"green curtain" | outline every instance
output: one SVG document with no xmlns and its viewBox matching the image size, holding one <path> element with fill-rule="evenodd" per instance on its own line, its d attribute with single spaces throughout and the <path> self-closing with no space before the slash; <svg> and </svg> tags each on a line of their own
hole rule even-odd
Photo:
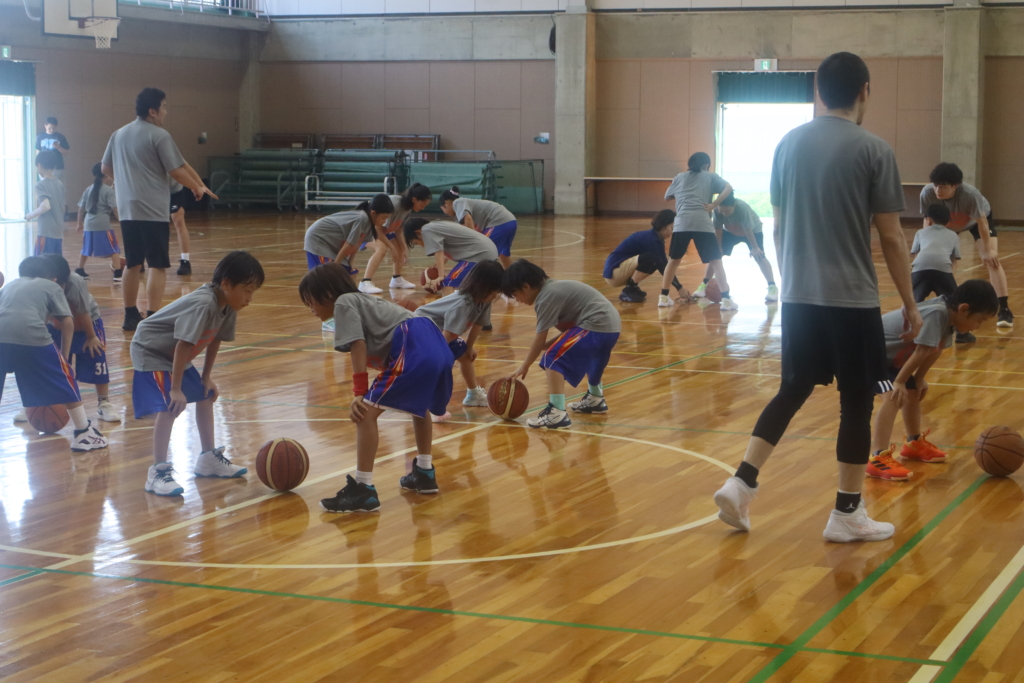
<svg viewBox="0 0 1024 683">
<path fill-rule="evenodd" d="M 813 103 L 815 74 L 811 72 L 720 72 L 718 76 L 718 101 L 725 103 Z"/>
<path fill-rule="evenodd" d="M 31 62 L 19 62 L 4 60 L 0 60 L 0 95 L 9 96 L 34 96 L 36 93 L 34 67 Z"/>
</svg>

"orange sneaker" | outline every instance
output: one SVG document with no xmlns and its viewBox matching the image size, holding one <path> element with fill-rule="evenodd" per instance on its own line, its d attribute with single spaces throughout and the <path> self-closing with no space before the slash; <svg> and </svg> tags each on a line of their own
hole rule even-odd
<svg viewBox="0 0 1024 683">
<path fill-rule="evenodd" d="M 867 475 L 872 477 L 894 481 L 905 481 L 912 477 L 913 473 L 899 464 L 893 459 L 892 455 L 895 445 L 892 445 L 889 450 L 883 452 L 878 455 L 874 455 L 870 457 L 866 470 Z"/>
<path fill-rule="evenodd" d="M 940 462 L 946 460 L 947 454 L 930 442 L 926 438 L 930 430 L 925 432 L 915 441 L 909 441 L 904 444 L 901 450 L 900 456 L 905 459 L 909 460 L 925 462 Z"/>
</svg>

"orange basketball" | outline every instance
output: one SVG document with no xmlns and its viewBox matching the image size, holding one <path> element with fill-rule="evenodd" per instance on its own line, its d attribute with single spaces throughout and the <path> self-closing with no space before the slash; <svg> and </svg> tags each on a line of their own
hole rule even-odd
<svg viewBox="0 0 1024 683">
<path fill-rule="evenodd" d="M 33 428 L 42 433 L 56 433 L 65 427 L 68 423 L 70 418 L 67 410 L 64 405 L 57 404 L 52 406 L 30 407 L 26 409 L 26 414 L 29 422 Z"/>
<path fill-rule="evenodd" d="M 430 267 L 421 272 L 421 285 L 424 286 L 427 284 L 428 280 L 432 280 L 438 277 L 439 273 L 436 267 Z"/>
<path fill-rule="evenodd" d="M 255 466 L 258 477 L 267 487 L 279 491 L 288 491 L 300 485 L 307 475 L 309 467 L 309 460 L 307 452 L 301 444 L 289 438 L 277 438 L 266 443 L 260 450 L 256 459 Z"/>
<path fill-rule="evenodd" d="M 708 301 L 714 303 L 720 303 L 722 300 L 722 292 L 716 279 L 711 279 L 708 283 L 705 290 Z"/>
<path fill-rule="evenodd" d="M 526 386 L 518 379 L 512 380 L 504 378 L 493 383 L 488 390 L 488 405 L 491 411 L 497 416 L 507 420 L 514 420 L 525 412 L 529 404 L 529 395 Z"/>
<path fill-rule="evenodd" d="M 974 453 L 975 460 L 981 469 L 992 476 L 1005 477 L 1017 471 L 1024 462 L 1024 440 L 1018 432 L 1007 426 L 994 426 L 987 429 L 980 434 L 975 444 Z"/>
<path fill-rule="evenodd" d="M 0 287 L 2 287 L 5 281 L 4 275 L 1 271 L 0 273 Z"/>
</svg>

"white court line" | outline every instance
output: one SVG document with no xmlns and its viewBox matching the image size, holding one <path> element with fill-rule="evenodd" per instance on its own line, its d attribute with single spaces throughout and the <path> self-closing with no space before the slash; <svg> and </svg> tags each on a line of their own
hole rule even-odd
<svg viewBox="0 0 1024 683">
<path fill-rule="evenodd" d="M 1023 546 L 1009 563 L 927 659 L 948 661 L 1014 579 L 1024 566 L 1024 548 Z M 943 668 L 932 665 L 924 665 L 917 672 L 908 683 L 929 683 Z"/>
<path fill-rule="evenodd" d="M 987 267 L 984 263 L 982 263 L 975 266 L 968 268 L 964 269 L 959 272 L 969 272 L 980 268 Z M 1015 252 L 1010 254 L 1005 255 L 1001 255 L 998 257 L 1000 261 L 1011 258 L 1012 257 L 1018 255 L 1023 252 Z"/>
</svg>

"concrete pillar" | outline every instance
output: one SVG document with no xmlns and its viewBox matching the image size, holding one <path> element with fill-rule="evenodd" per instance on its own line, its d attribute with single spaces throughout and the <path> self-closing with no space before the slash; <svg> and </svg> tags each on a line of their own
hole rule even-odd
<svg viewBox="0 0 1024 683">
<path fill-rule="evenodd" d="M 586 213 L 586 194 L 583 177 L 593 175 L 596 158 L 595 142 L 596 130 L 596 73 L 595 50 L 595 18 L 583 0 L 576 0 L 566 13 L 555 16 L 556 31 L 555 158 L 555 214 L 581 215 Z"/>
<path fill-rule="evenodd" d="M 248 34 L 245 45 L 244 64 L 244 73 L 239 92 L 238 129 L 239 150 L 244 150 L 252 147 L 254 135 L 260 131 L 260 69 L 259 56 L 262 43 L 262 36 L 253 32 Z"/>
<path fill-rule="evenodd" d="M 941 146 L 941 161 L 956 163 L 963 170 L 965 182 L 977 185 L 981 181 L 984 83 L 983 24 L 982 7 L 953 6 L 945 8 L 944 35 Z"/>
</svg>

